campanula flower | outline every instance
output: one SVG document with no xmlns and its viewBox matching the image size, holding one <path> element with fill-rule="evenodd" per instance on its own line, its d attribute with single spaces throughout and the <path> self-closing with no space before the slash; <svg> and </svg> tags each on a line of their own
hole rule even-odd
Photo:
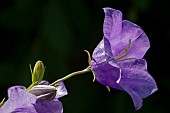
<svg viewBox="0 0 170 113">
<path fill-rule="evenodd" d="M 67 91 L 64 85 L 65 84 L 61 82 L 59 83 L 60 85 L 56 87 L 47 85 L 47 82 L 44 83 L 46 84 L 45 86 L 43 82 L 43 85 L 37 85 L 33 87 L 28 91 L 25 90 L 27 89 L 23 86 L 14 86 L 9 88 L 8 91 L 8 99 L 0 109 L 0 113 L 63 113 L 63 108 L 62 103 L 57 99 L 67 94 Z"/>
<path fill-rule="evenodd" d="M 122 20 L 122 13 L 118 10 L 117 10 L 110 8 L 104 8 L 105 16 L 103 28 L 104 35 L 102 40 L 101 41 L 97 46 L 94 51 L 92 55 L 92 59 L 91 64 L 92 70 L 94 73 L 97 81 L 104 85 L 108 87 L 114 88 L 125 91 L 130 95 L 134 103 L 136 110 L 140 109 L 142 105 L 143 99 L 147 97 L 153 93 L 157 90 L 157 86 L 155 81 L 149 73 L 148 74 L 147 68 L 147 64 L 146 60 L 143 59 L 143 57 L 150 46 L 150 43 L 147 36 L 141 28 L 137 25 L 127 20 Z"/>
</svg>

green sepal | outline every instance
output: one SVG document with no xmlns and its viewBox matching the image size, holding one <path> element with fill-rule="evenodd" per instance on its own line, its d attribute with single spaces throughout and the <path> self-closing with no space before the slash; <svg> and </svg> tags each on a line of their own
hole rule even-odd
<svg viewBox="0 0 170 113">
<path fill-rule="evenodd" d="M 110 87 L 108 86 L 106 86 L 107 89 L 110 93 Z"/>
<path fill-rule="evenodd" d="M 5 96 L 2 101 L 0 103 L 0 108 L 5 102 Z"/>
<path fill-rule="evenodd" d="M 91 64 L 91 57 L 89 51 L 85 50 L 83 51 L 86 52 L 88 56 L 88 63 L 90 67 Z"/>
</svg>

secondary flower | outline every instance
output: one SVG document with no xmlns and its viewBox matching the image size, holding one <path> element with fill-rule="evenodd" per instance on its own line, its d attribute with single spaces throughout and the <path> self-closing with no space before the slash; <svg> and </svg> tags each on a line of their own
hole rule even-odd
<svg viewBox="0 0 170 113">
<path fill-rule="evenodd" d="M 122 13 L 118 10 L 117 10 L 110 8 L 104 8 L 105 16 L 103 28 L 104 35 L 102 40 L 101 41 L 97 46 L 94 51 L 92 55 L 92 63 L 91 61 L 92 70 L 94 73 L 96 77 L 97 81 L 106 86 L 126 91 L 131 97 L 134 103 L 134 105 L 137 110 L 141 108 L 143 100 L 142 99 L 147 97 L 153 93 L 157 90 L 157 86 L 156 83 L 147 70 L 147 63 L 143 58 L 143 57 L 148 49 L 149 49 L 150 45 L 148 38 L 144 32 L 140 27 L 135 24 L 131 22 L 126 20 L 122 20 Z"/>
<path fill-rule="evenodd" d="M 39 85 L 35 86 L 32 88 L 27 92 L 25 87 L 21 86 L 14 86 L 9 88 L 8 91 L 8 99 L 0 109 L 0 113 L 63 113 L 63 108 L 62 103 L 57 99 L 67 94 L 67 91 L 63 83 L 61 82 L 60 81 L 60 86 L 56 87 L 47 85 Z"/>
</svg>

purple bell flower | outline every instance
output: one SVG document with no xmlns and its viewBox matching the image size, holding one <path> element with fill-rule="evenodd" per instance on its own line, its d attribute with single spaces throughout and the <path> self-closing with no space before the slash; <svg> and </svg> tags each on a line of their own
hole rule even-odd
<svg viewBox="0 0 170 113">
<path fill-rule="evenodd" d="M 8 91 L 8 99 L 0 109 L 0 113 L 63 113 L 63 108 L 62 103 L 57 99 L 65 95 L 67 95 L 67 91 L 64 85 L 64 83 L 60 82 L 60 86 L 58 86 L 55 88 L 54 86 L 44 85 L 38 85 L 30 89 L 31 90 L 27 92 L 25 87 L 21 86 L 14 86 L 9 88 Z"/>
<path fill-rule="evenodd" d="M 94 51 L 92 55 L 92 59 L 91 64 L 92 70 L 94 73 L 97 81 L 104 85 L 109 87 L 114 88 L 125 91 L 130 95 L 134 103 L 136 110 L 140 109 L 142 106 L 143 98 L 147 97 L 153 93 L 158 90 L 155 80 L 152 77 L 148 72 L 147 69 L 147 63 L 143 58 L 143 57 L 150 46 L 150 42 L 149 42 L 148 38 L 142 29 L 137 25 L 131 22 L 126 20 L 122 20 L 122 13 L 118 10 L 117 10 L 110 8 L 104 8 L 105 16 L 103 28 L 104 35 L 102 40 L 101 41 L 97 46 Z"/>
</svg>

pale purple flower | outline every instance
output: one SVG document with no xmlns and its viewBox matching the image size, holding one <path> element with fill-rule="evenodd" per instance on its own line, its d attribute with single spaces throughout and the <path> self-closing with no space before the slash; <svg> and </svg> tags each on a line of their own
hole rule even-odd
<svg viewBox="0 0 170 113">
<path fill-rule="evenodd" d="M 44 85 L 43 85 L 37 88 L 37 87 L 31 89 L 29 90 L 31 91 L 27 92 L 25 87 L 21 86 L 14 86 L 9 88 L 8 91 L 8 99 L 0 109 L 0 113 L 63 113 L 63 108 L 62 103 L 57 99 L 67 94 L 67 91 L 63 83 L 61 81 L 60 83 L 61 85 L 55 88 L 47 87 L 49 88 L 43 87 Z M 48 96 L 54 96 L 52 95 L 55 90 L 55 96 L 52 98 L 51 98 Z M 41 90 L 43 89 L 37 89 L 41 87 L 45 89 Z M 49 98 L 41 98 L 43 97 L 49 97 Z M 37 86 L 39 86 L 38 84 Z M 51 89 L 51 92 L 50 90 Z M 37 94 L 34 94 L 35 93 Z"/>
<path fill-rule="evenodd" d="M 122 20 L 122 13 L 118 10 L 117 10 L 110 8 L 104 8 L 105 16 L 103 28 L 104 35 L 102 40 L 101 41 L 97 46 L 94 51 L 92 55 L 92 63 L 91 61 L 92 70 L 94 73 L 96 77 L 97 81 L 106 86 L 117 89 L 126 91 L 131 97 L 134 103 L 134 105 L 137 110 L 141 108 L 143 100 L 142 99 L 147 97 L 153 93 L 157 90 L 157 87 L 156 83 L 147 70 L 147 63 L 143 58 L 143 57 L 150 46 L 150 43 L 147 36 L 141 28 L 135 24 L 131 22 L 126 20 Z"/>
</svg>

